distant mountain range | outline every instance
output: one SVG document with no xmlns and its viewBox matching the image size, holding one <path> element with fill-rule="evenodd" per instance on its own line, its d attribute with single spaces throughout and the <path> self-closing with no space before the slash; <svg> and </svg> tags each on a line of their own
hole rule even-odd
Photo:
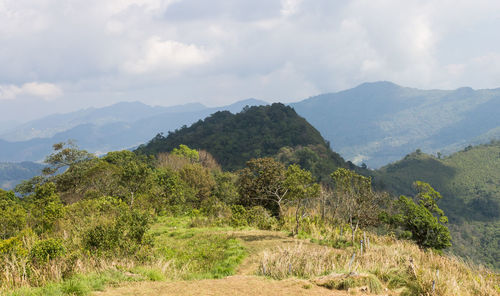
<svg viewBox="0 0 500 296">
<path fill-rule="evenodd" d="M 500 89 L 474 90 L 470 88 L 461 88 L 454 90 L 422 90 L 399 86 L 389 82 L 366 83 L 354 88 L 339 92 L 315 96 L 290 105 L 309 122 L 331 143 L 332 149 L 338 152 L 346 159 L 360 165 L 364 163 L 374 169 L 394 161 L 417 149 L 433 154 L 450 154 L 467 146 L 485 143 L 500 137 Z M 81 148 L 100 154 L 115 150 L 132 148 L 144 143 L 160 132 L 167 133 L 193 123 L 218 111 L 227 110 L 233 113 L 239 112 L 244 106 L 264 105 L 268 102 L 250 99 L 227 106 L 212 108 L 196 103 L 171 107 L 151 107 L 138 102 L 122 103 L 102 108 L 91 108 L 70 113 L 53 115 L 19 125 L 7 124 L 0 126 L 0 161 L 40 161 L 49 153 L 53 143 L 75 138 Z"/>
<path fill-rule="evenodd" d="M 292 104 L 296 111 L 318 129 L 325 138 L 331 142 L 332 148 L 345 158 L 358 164 L 365 163 L 370 167 L 376 168 L 394 161 L 419 148 L 423 151 L 435 154 L 439 152 L 447 154 L 457 151 L 471 144 L 477 144 L 500 138 L 500 89 L 474 90 L 470 88 L 461 88 L 454 90 L 422 90 L 399 86 L 389 82 L 364 83 L 355 88 L 335 93 L 320 95 Z"/>
<path fill-rule="evenodd" d="M 0 135 L 0 161 L 9 162 L 32 161 L 40 161 L 51 152 L 52 144 L 70 139 L 74 139 L 79 147 L 98 154 L 102 154 L 111 151 L 132 148 L 146 142 L 160 132 L 168 132 L 193 123 L 217 111 L 226 110 L 235 113 L 241 111 L 242 107 L 267 104 L 267 102 L 252 99 L 248 99 L 227 106 L 212 108 L 206 107 L 200 104 L 190 104 L 171 107 L 152 107 L 138 102 L 120 103 L 104 108 L 92 108 L 65 114 L 57 114 L 19 125 Z"/>
</svg>

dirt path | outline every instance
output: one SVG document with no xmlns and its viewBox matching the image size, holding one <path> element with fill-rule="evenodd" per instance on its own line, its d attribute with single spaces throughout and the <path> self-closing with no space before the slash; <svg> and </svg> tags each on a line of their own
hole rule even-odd
<svg viewBox="0 0 500 296">
<path fill-rule="evenodd" d="M 289 279 L 280 281 L 272 280 L 261 277 L 253 276 L 237 275 L 215 280 L 180 281 L 174 282 L 144 282 L 129 284 L 102 292 L 95 293 L 94 295 L 106 296 L 131 295 L 180 296 L 247 296 L 255 296 L 260 295 L 265 296 L 316 295 L 320 296 L 327 295 L 331 296 L 350 295 L 346 292 L 342 291 L 334 291 L 312 285 L 306 280 Z"/>
<path fill-rule="evenodd" d="M 258 262 L 259 254 L 263 251 L 300 243 L 314 246 L 306 241 L 292 238 L 281 232 L 257 230 L 237 230 L 229 232 L 231 235 L 241 240 L 249 254 L 240 265 L 237 270 L 236 275 L 220 279 L 195 280 L 189 281 L 161 282 L 149 282 L 127 283 L 117 288 L 110 288 L 103 292 L 94 293 L 94 295 L 106 296 L 125 295 L 147 295 L 164 296 L 177 295 L 181 296 L 196 295 L 200 295 L 211 296 L 215 295 L 226 296 L 261 295 L 265 296 L 296 295 L 350 295 L 345 291 L 334 291 L 319 287 L 305 280 L 295 279 L 288 279 L 279 281 L 257 276 L 255 275 L 258 268 Z"/>
</svg>

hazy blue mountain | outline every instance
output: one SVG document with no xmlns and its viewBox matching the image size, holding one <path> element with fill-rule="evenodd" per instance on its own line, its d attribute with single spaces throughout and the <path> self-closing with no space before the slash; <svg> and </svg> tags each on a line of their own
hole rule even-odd
<svg viewBox="0 0 500 296">
<path fill-rule="evenodd" d="M 318 129 L 325 138 L 331 142 L 332 148 L 340 153 L 345 158 L 358 163 L 365 162 L 369 166 L 375 168 L 399 159 L 410 152 L 419 148 L 428 153 L 440 152 L 448 154 L 469 145 L 487 142 L 500 137 L 500 89 L 474 90 L 470 88 L 461 88 L 454 90 L 422 90 L 399 86 L 389 82 L 366 83 L 352 89 L 334 93 L 320 95 L 292 104 L 296 111 Z"/>
<path fill-rule="evenodd" d="M 169 107 L 149 106 L 139 102 L 124 102 L 101 108 L 90 108 L 69 113 L 61 114 L 54 114 L 16 126 L 12 126 L 8 129 L 2 129 L 2 134 L 0 134 L 0 138 L 9 141 L 23 141 L 35 138 L 49 138 L 58 133 L 65 131 L 82 124 L 93 124 L 99 126 L 111 123 L 120 122 L 133 122 L 143 118 L 154 116 L 160 114 L 170 113 L 193 112 L 199 111 L 207 108 L 206 106 L 196 103 Z"/>
<path fill-rule="evenodd" d="M 27 179 L 29 179 L 35 176 L 40 174 L 43 167 L 43 165 L 31 162 L 11 163 L 4 163 L 0 162 L 0 188 L 7 190 L 11 189 L 21 181 Z"/>
<path fill-rule="evenodd" d="M 0 134 L 1 134 L 19 125 L 20 123 L 16 121 L 0 121 Z"/>
<path fill-rule="evenodd" d="M 200 104 L 192 104 L 170 107 L 152 107 L 139 103 L 122 103 L 99 109 L 88 109 L 71 113 L 52 115 L 30 123 L 41 125 L 34 130 L 44 130 L 51 137 L 37 137 L 22 141 L 8 141 L 0 139 L 0 161 L 18 162 L 23 161 L 40 161 L 51 152 L 52 144 L 70 139 L 74 139 L 80 148 L 99 154 L 114 150 L 132 148 L 148 141 L 160 132 L 167 133 L 175 130 L 185 125 L 189 125 L 214 113 L 221 110 L 228 110 L 234 113 L 239 112 L 244 106 L 263 105 L 268 103 L 253 99 L 248 99 L 227 106 L 210 108 L 204 106 Z M 31 126 L 26 124 L 24 126 L 28 128 Z M 62 129 L 55 133 L 53 131 Z"/>
</svg>

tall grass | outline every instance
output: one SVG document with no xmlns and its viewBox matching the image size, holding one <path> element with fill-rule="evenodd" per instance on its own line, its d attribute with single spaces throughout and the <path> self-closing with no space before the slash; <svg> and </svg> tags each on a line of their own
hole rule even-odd
<svg viewBox="0 0 500 296">
<path fill-rule="evenodd" d="M 402 295 L 465 295 L 500 295 L 500 276 L 487 269 L 469 264 L 455 257 L 446 256 L 430 251 L 424 251 L 412 242 L 396 240 L 387 236 L 377 236 L 369 234 L 371 245 L 361 256 L 358 248 L 352 247 L 344 249 L 336 249 L 329 247 L 316 247 L 300 244 L 272 251 L 265 251 L 260 254 L 258 274 L 280 279 L 291 277 L 297 277 L 309 279 L 317 284 L 327 287 L 338 289 L 350 288 L 362 285 L 370 286 L 371 292 L 380 291 L 379 282 L 391 290 L 403 289 Z M 353 252 L 357 252 L 355 258 L 351 263 Z"/>
<path fill-rule="evenodd" d="M 280 247 L 276 250 L 267 250 L 262 253 L 259 267 L 258 274 L 280 280 L 292 276 L 303 278 L 309 278 L 329 273 L 336 270 L 340 254 L 331 248 L 314 246 L 306 246 L 302 244 L 298 244 L 293 246 Z"/>
</svg>

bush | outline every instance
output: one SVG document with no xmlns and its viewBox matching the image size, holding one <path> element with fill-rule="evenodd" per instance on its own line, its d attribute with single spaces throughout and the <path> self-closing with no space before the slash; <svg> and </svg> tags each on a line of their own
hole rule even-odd
<svg viewBox="0 0 500 296">
<path fill-rule="evenodd" d="M 57 239 L 52 238 L 43 240 L 36 242 L 34 246 L 31 249 L 29 255 L 30 261 L 35 264 L 43 264 L 48 262 L 48 261 L 62 257 L 65 253 L 65 249 L 61 241 Z"/>
<path fill-rule="evenodd" d="M 114 256 L 129 255 L 135 254 L 141 247 L 149 247 L 151 243 L 150 239 L 146 234 L 149 228 L 151 220 L 149 214 L 136 211 L 126 211 L 119 216 L 114 222 L 110 222 L 104 221 L 90 228 L 83 233 L 82 244 L 84 249 L 94 252 L 98 255 Z"/>
<path fill-rule="evenodd" d="M 261 206 L 255 206 L 248 210 L 246 216 L 248 224 L 257 228 L 265 230 L 271 230 L 277 228 L 277 220 L 273 217 L 271 215 L 266 209 Z"/>
<path fill-rule="evenodd" d="M 83 238 L 83 245 L 85 249 L 93 251 L 106 251 L 115 249 L 118 245 L 120 239 L 120 235 L 115 225 L 111 224 L 101 224 L 93 227 L 89 229 L 84 233 Z"/>
<path fill-rule="evenodd" d="M 232 205 L 231 208 L 232 213 L 230 222 L 231 226 L 236 227 L 241 227 L 248 226 L 247 216 L 247 212 L 245 208 L 241 205 Z"/>
</svg>

